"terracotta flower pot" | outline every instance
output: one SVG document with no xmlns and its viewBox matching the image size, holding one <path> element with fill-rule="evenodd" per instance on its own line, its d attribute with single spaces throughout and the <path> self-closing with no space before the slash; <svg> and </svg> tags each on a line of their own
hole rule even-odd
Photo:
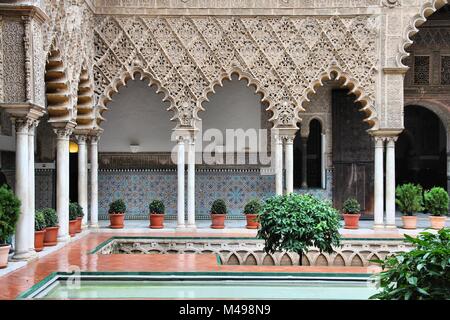
<svg viewBox="0 0 450 320">
<path fill-rule="evenodd" d="M 44 240 L 46 231 L 45 229 L 40 231 L 35 231 L 34 244 L 35 251 L 38 252 L 42 251 L 44 247 Z"/>
<path fill-rule="evenodd" d="M 346 229 L 358 229 L 359 227 L 359 221 L 361 214 L 350 214 L 344 213 L 343 215 L 345 224 L 344 227 Z"/>
<path fill-rule="evenodd" d="M 431 227 L 433 229 L 439 230 L 445 227 L 446 218 L 448 217 L 444 216 L 429 216 Z"/>
<path fill-rule="evenodd" d="M 258 215 L 256 214 L 245 214 L 247 222 L 246 228 L 249 229 L 258 229 L 260 225 L 259 221 L 258 220 Z"/>
<path fill-rule="evenodd" d="M 158 214 L 152 213 L 148 216 L 150 216 L 150 225 L 149 227 L 153 229 L 160 229 L 164 228 L 164 214 Z"/>
<path fill-rule="evenodd" d="M 44 238 L 44 246 L 55 246 L 57 243 L 57 237 L 59 229 L 59 226 L 54 226 L 56 227 L 47 227 L 46 230 Z"/>
<path fill-rule="evenodd" d="M 213 229 L 224 229 L 225 220 L 226 214 L 211 214 L 211 218 L 212 222 L 211 227 Z"/>
<path fill-rule="evenodd" d="M 76 233 L 81 233 L 82 227 L 82 219 L 84 218 L 80 217 L 77 217 L 76 222 L 77 220 L 76 229 Z"/>
<path fill-rule="evenodd" d="M 417 217 L 415 216 L 402 216 L 403 226 L 404 229 L 416 229 L 417 221 Z"/>
<path fill-rule="evenodd" d="M 72 237 L 74 237 L 76 233 L 77 227 L 77 222 L 78 224 L 77 220 L 70 220 L 69 223 L 69 235 Z"/>
<path fill-rule="evenodd" d="M 6 268 L 8 264 L 8 257 L 11 246 L 9 245 L 0 245 L 0 269 L 2 268 Z"/>
<path fill-rule="evenodd" d="M 125 214 L 123 213 L 117 213 L 113 214 L 109 214 L 110 222 L 110 228 L 115 229 L 120 229 L 124 227 L 124 220 Z"/>
</svg>

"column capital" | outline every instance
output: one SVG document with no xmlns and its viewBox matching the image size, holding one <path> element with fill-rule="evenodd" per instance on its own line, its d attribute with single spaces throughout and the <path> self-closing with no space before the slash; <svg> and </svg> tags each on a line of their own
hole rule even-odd
<svg viewBox="0 0 450 320">
<path fill-rule="evenodd" d="M 75 134 L 75 139 L 77 140 L 78 144 L 86 144 L 87 140 L 88 140 L 88 136 L 85 134 Z"/>
<path fill-rule="evenodd" d="M 293 144 L 294 138 L 295 140 L 295 135 L 282 135 L 281 137 L 285 142 L 287 144 Z"/>
<path fill-rule="evenodd" d="M 65 127 L 67 128 L 55 128 L 54 131 L 57 136 L 57 139 L 69 139 L 71 134 L 72 134 L 73 130 L 73 128 L 69 128 Z"/>
</svg>

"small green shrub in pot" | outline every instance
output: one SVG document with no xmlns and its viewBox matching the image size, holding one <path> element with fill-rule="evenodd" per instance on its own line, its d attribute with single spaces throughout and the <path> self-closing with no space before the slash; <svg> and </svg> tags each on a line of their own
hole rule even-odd
<svg viewBox="0 0 450 320">
<path fill-rule="evenodd" d="M 77 208 L 77 216 L 78 218 L 82 218 L 84 217 L 84 213 L 83 209 L 79 203 L 75 202 L 75 204 Z"/>
<path fill-rule="evenodd" d="M 42 210 L 38 210 L 35 214 L 35 231 L 41 231 L 45 229 L 47 227 L 46 222 L 45 216 L 43 211 Z"/>
<path fill-rule="evenodd" d="M 116 200 L 110 203 L 109 210 L 108 209 L 109 214 L 122 214 L 126 212 L 126 205 L 124 201 L 125 200 L 119 199 Z"/>
<path fill-rule="evenodd" d="M 354 198 L 347 198 L 343 204 L 342 211 L 345 214 L 359 214 L 361 210 L 361 208 L 359 202 Z"/>
<path fill-rule="evenodd" d="M 5 185 L 0 188 L 0 246 L 6 245 L 9 238 L 14 234 L 17 222 L 19 217 L 20 211 L 21 202 L 15 195 L 12 190 Z"/>
<path fill-rule="evenodd" d="M 214 201 L 211 208 L 211 214 L 226 214 L 227 212 L 227 207 L 225 201 L 222 199 L 218 199 Z"/>
<path fill-rule="evenodd" d="M 40 211 L 44 215 L 46 227 L 54 227 L 58 226 L 58 217 L 56 211 L 52 208 L 45 208 L 38 211 Z"/>
<path fill-rule="evenodd" d="M 257 237 L 265 240 L 265 252 L 273 254 L 277 250 L 293 252 L 299 254 L 299 263 L 302 264 L 302 256 L 306 254 L 310 247 L 316 247 L 322 252 L 333 253 L 333 246 L 340 246 L 340 236 L 339 232 L 340 222 L 340 216 L 338 210 L 332 207 L 330 201 L 322 200 L 309 194 L 302 194 L 291 193 L 287 195 L 281 195 L 274 196 L 266 200 L 264 207 L 259 215 L 259 219 L 261 226 L 258 232 Z"/>
<path fill-rule="evenodd" d="M 435 187 L 430 190 L 424 192 L 424 197 L 425 207 L 426 211 L 430 213 L 433 216 L 444 216 L 448 214 L 449 197 L 447 191 L 440 187 Z"/>
<path fill-rule="evenodd" d="M 409 251 L 388 256 L 383 260 L 374 260 L 372 261 L 381 264 L 383 271 L 377 276 L 380 284 L 381 289 L 378 294 L 371 297 L 371 299 L 391 300 L 450 300 L 450 228 L 442 228 L 438 233 L 422 232 L 416 237 L 412 237 L 405 234 L 405 241 L 414 245 L 413 249 Z"/>
<path fill-rule="evenodd" d="M 149 210 L 151 214 L 164 214 L 165 212 L 165 207 L 164 203 L 160 200 L 156 199 L 158 200 L 153 200 L 149 205 Z"/>
<path fill-rule="evenodd" d="M 252 199 L 245 205 L 244 210 L 244 214 L 259 214 L 262 208 L 262 204 L 260 200 L 258 199 Z"/>
<path fill-rule="evenodd" d="M 423 210 L 423 194 L 422 196 L 423 191 L 421 185 L 415 185 L 411 183 L 407 183 L 396 187 L 396 203 L 403 215 L 408 216 L 413 216 L 417 212 Z"/>
<path fill-rule="evenodd" d="M 69 220 L 71 220 L 72 221 L 77 219 L 78 218 L 79 210 L 77 204 L 77 203 L 72 202 L 70 203 L 69 204 Z"/>
</svg>

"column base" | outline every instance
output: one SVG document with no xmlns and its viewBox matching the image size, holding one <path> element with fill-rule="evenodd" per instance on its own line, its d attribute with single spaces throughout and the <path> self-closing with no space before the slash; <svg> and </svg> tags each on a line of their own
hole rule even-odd
<svg viewBox="0 0 450 320">
<path fill-rule="evenodd" d="M 375 224 L 373 227 L 374 230 L 379 230 L 384 229 L 384 225 L 382 224 Z"/>
<path fill-rule="evenodd" d="M 98 223 L 96 224 L 90 224 L 89 227 L 91 229 L 98 229 L 99 227 Z"/>
<path fill-rule="evenodd" d="M 181 230 L 179 229 L 184 230 L 186 229 L 186 226 L 183 224 L 179 224 L 176 226 L 176 230 Z"/>
<path fill-rule="evenodd" d="M 15 252 L 11 259 L 11 261 L 29 261 L 33 260 L 37 258 L 37 256 L 36 252 L 33 252 L 35 253 L 28 251 L 24 252 Z"/>
<path fill-rule="evenodd" d="M 58 236 L 57 239 L 58 243 L 62 243 L 69 242 L 71 239 L 70 235 L 66 235 L 62 236 Z"/>
<path fill-rule="evenodd" d="M 385 228 L 388 229 L 393 230 L 397 229 L 397 226 L 395 225 L 386 225 Z"/>
<path fill-rule="evenodd" d="M 195 224 L 189 224 L 185 227 L 188 229 L 192 230 L 196 230 L 197 228 Z"/>
</svg>

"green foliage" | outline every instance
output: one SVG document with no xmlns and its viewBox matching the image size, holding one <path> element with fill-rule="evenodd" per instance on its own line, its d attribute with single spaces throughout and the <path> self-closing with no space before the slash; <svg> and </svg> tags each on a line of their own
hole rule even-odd
<svg viewBox="0 0 450 320">
<path fill-rule="evenodd" d="M 258 199 L 252 199 L 245 205 L 244 210 L 244 214 L 259 214 L 262 209 L 262 204 L 260 200 Z"/>
<path fill-rule="evenodd" d="M 211 208 L 211 214 L 226 214 L 227 212 L 227 207 L 225 201 L 222 199 L 218 199 L 214 201 Z"/>
<path fill-rule="evenodd" d="M 342 212 L 348 214 L 359 214 L 360 212 L 360 205 L 358 201 L 354 198 L 348 198 L 348 200 L 347 198 L 343 204 L 342 211 Z"/>
<path fill-rule="evenodd" d="M 35 231 L 41 231 L 45 229 L 46 227 L 46 220 L 43 212 L 41 211 L 36 211 L 35 216 Z"/>
<path fill-rule="evenodd" d="M 448 213 L 449 198 L 448 194 L 446 190 L 440 187 L 435 187 L 430 190 L 425 192 L 424 196 L 425 208 L 431 215 L 436 216 L 440 216 L 447 215 Z"/>
<path fill-rule="evenodd" d="M 310 247 L 315 246 L 322 252 L 333 253 L 333 246 L 340 246 L 340 236 L 339 232 L 340 222 L 340 217 L 338 211 L 332 207 L 330 202 L 319 199 L 309 194 L 302 195 L 291 193 L 291 194 L 280 196 L 274 196 L 268 199 L 265 204 L 262 211 L 259 215 L 261 226 L 257 236 L 265 240 L 265 251 L 268 253 L 273 253 L 278 250 L 294 252 L 300 254 L 300 265 L 302 255 L 307 253 Z"/>
<path fill-rule="evenodd" d="M 39 212 L 40 212 L 43 214 L 45 221 L 46 228 L 47 227 L 54 227 L 58 225 L 58 217 L 56 211 L 52 208 L 45 208 L 40 210 L 36 211 Z"/>
<path fill-rule="evenodd" d="M 69 203 L 69 220 L 76 220 L 77 218 L 81 218 L 85 215 L 84 214 L 82 207 L 76 202 L 73 202 Z"/>
<path fill-rule="evenodd" d="M 149 210 L 151 214 L 164 214 L 165 212 L 165 207 L 164 203 L 160 200 L 153 200 L 149 205 Z"/>
<path fill-rule="evenodd" d="M 109 214 L 118 214 L 125 213 L 126 211 L 126 205 L 124 201 L 125 200 L 119 199 L 110 203 L 109 210 Z"/>
<path fill-rule="evenodd" d="M 13 191 L 8 188 L 7 185 L 3 185 L 0 189 L 0 245 L 5 244 L 9 237 L 14 234 L 17 221 L 19 217 L 21 203 L 19 199 L 14 195 Z"/>
<path fill-rule="evenodd" d="M 423 198 L 422 193 L 423 191 L 421 185 L 415 185 L 411 183 L 407 183 L 396 187 L 396 202 L 401 212 L 405 215 L 411 216 L 415 213 L 419 211 L 423 210 Z"/>
<path fill-rule="evenodd" d="M 406 241 L 416 246 L 411 251 L 387 257 L 384 261 L 379 260 L 374 261 L 381 264 L 383 271 L 379 276 L 382 292 L 370 297 L 374 299 L 391 300 L 423 300 L 427 299 L 446 300 L 450 299 L 450 228 L 443 228 L 437 234 L 428 232 L 421 232 L 416 239 L 405 234 Z"/>
</svg>

